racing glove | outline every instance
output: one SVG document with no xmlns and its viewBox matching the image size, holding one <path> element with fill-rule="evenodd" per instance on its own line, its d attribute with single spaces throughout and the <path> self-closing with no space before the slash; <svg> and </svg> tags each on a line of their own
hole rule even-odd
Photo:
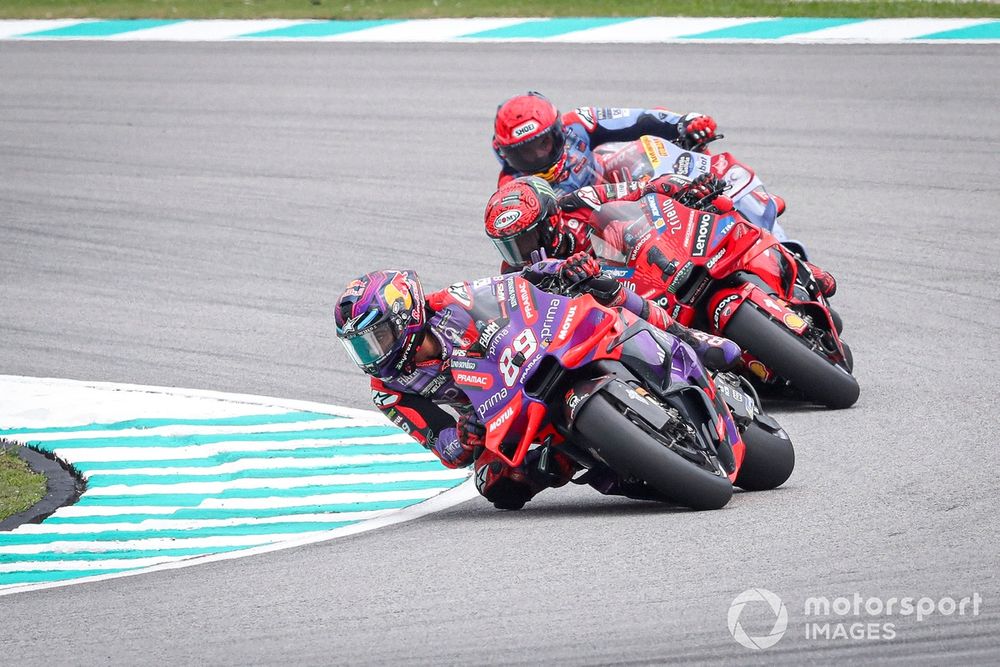
<svg viewBox="0 0 1000 667">
<path fill-rule="evenodd" d="M 679 134 L 679 145 L 688 150 L 701 150 L 711 141 L 722 136 L 716 134 L 717 124 L 713 117 L 695 113 L 689 113 L 682 117 L 678 124 Z"/>
<path fill-rule="evenodd" d="M 589 294 L 602 305 L 610 307 L 618 307 L 624 305 L 628 296 L 621 283 L 613 278 L 602 275 L 600 266 L 595 258 L 582 251 L 573 255 L 563 262 L 559 272 L 560 280 L 565 287 L 575 287 L 580 293 Z"/>
<path fill-rule="evenodd" d="M 485 428 L 473 413 L 461 415 L 455 427 L 443 429 L 438 435 L 433 444 L 433 450 L 445 466 L 452 468 L 458 468 L 467 466 L 473 461 L 476 449 L 484 445 Z"/>
<path fill-rule="evenodd" d="M 687 206 L 704 210 L 711 206 L 717 213 L 724 213 L 733 210 L 732 199 L 720 194 L 726 187 L 726 183 L 713 174 L 706 173 L 699 176 L 692 181 L 675 174 L 662 176 L 652 180 L 643 187 L 643 195 L 651 192 L 668 196 Z"/>
<path fill-rule="evenodd" d="M 475 413 L 469 412 L 464 413 L 460 416 L 456 425 L 458 439 L 461 444 L 462 448 L 471 452 L 477 448 L 483 446 L 486 433 L 485 427 L 479 420 Z"/>
</svg>

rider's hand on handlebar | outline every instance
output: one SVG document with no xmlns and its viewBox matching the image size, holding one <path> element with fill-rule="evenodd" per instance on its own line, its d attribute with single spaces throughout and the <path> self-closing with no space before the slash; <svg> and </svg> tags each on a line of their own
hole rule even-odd
<svg viewBox="0 0 1000 667">
<path fill-rule="evenodd" d="M 562 283 L 567 286 L 575 285 L 583 281 L 600 275 L 601 271 L 600 266 L 594 257 L 585 252 L 580 251 L 571 256 L 565 260 L 559 270 L 559 276 Z"/>
<path fill-rule="evenodd" d="M 484 439 L 486 434 L 486 430 L 484 426 L 479 420 L 475 413 L 464 413 L 459 417 L 456 427 L 459 442 L 465 450 L 472 451 L 476 448 L 484 446 Z"/>
<path fill-rule="evenodd" d="M 616 279 L 602 275 L 600 266 L 596 259 L 584 252 L 580 252 L 573 255 L 565 261 L 560 269 L 559 277 L 564 287 L 572 287 L 578 293 L 591 295 L 602 305 L 613 307 L 620 306 L 625 301 L 626 295 L 622 285 Z"/>
<path fill-rule="evenodd" d="M 689 150 L 700 150 L 707 144 L 717 138 L 717 123 L 712 117 L 696 113 L 689 113 L 682 118 L 678 125 L 680 133 L 678 140 L 680 145 Z"/>
</svg>

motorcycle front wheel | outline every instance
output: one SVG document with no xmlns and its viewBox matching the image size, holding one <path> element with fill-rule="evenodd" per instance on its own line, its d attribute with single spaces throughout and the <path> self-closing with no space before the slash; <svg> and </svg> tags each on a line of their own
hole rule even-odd
<svg viewBox="0 0 1000 667">
<path fill-rule="evenodd" d="M 598 393 L 581 406 L 574 423 L 575 439 L 581 439 L 590 445 L 591 450 L 613 470 L 623 477 L 640 479 L 670 502 L 697 510 L 709 510 L 723 508 L 733 496 L 733 487 L 727 476 L 713 472 L 684 458 L 658 439 L 649 424 L 637 424 L 642 419 L 634 414 L 627 416 L 604 393 Z"/>
<path fill-rule="evenodd" d="M 839 409 L 850 407 L 859 399 L 860 388 L 856 379 L 849 373 L 808 347 L 805 341 L 749 304 L 743 304 L 733 315 L 722 334 L 734 341 L 781 377 L 788 381 L 811 400 L 830 408 Z"/>
</svg>

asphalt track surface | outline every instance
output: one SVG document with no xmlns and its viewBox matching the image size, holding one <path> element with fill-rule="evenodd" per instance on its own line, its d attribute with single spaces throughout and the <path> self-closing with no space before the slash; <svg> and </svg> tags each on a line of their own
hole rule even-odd
<svg viewBox="0 0 1000 667">
<path fill-rule="evenodd" d="M 597 495 L 585 489 L 545 492 L 520 513 L 502 513 L 477 500 L 411 523 L 324 544 L 233 561 L 3 598 L 0 643 L 6 664 L 652 663 L 679 661 L 996 663 L 1000 658 L 996 452 L 1000 341 L 996 158 L 1000 144 L 995 46 L 691 46 L 0 43 L 0 370 L 5 373 L 202 388 L 368 406 L 366 384 L 334 341 L 330 305 L 350 277 L 381 266 L 413 266 L 432 288 L 493 272 L 497 257 L 480 232 L 480 215 L 496 174 L 489 148 L 491 116 L 501 98 L 525 88 L 540 88 L 561 104 L 663 105 L 715 114 L 727 136 L 723 146 L 756 167 L 770 187 L 791 202 L 785 222 L 841 280 L 836 300 L 854 353 L 863 395 L 855 408 L 837 413 L 782 403 L 772 408 L 797 445 L 798 465 L 790 482 L 778 492 L 739 495 L 721 512 L 695 513 Z M 827 622 L 895 622 L 895 640 L 805 639 L 804 599 L 815 596 L 960 598 L 978 592 L 983 600 L 979 616 L 831 618 Z M 754 653 L 733 641 L 725 623 L 732 598 L 753 585 L 778 593 L 788 608 L 788 633 L 775 647 Z M 741 621 L 751 635 L 769 631 L 773 618 L 747 608 Z"/>
</svg>

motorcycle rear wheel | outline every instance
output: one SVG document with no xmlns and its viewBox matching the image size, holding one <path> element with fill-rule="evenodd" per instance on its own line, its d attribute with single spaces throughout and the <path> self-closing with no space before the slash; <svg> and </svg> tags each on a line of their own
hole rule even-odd
<svg viewBox="0 0 1000 667">
<path fill-rule="evenodd" d="M 722 334 L 735 342 L 812 400 L 829 408 L 840 409 L 849 407 L 857 401 L 860 394 L 860 388 L 856 379 L 849 373 L 809 348 L 802 339 L 749 304 L 743 304 L 734 314 Z"/>
<path fill-rule="evenodd" d="M 586 441 L 615 472 L 624 477 L 633 477 L 644 480 L 649 486 L 671 502 L 698 510 L 718 509 L 724 507 L 733 496 L 733 487 L 728 477 L 714 474 L 686 460 L 650 435 L 621 412 L 607 397 L 599 393 L 591 398 L 582 406 L 574 424 L 578 437 Z"/>
<path fill-rule="evenodd" d="M 744 458 L 734 484 L 747 491 L 758 491 L 774 489 L 783 484 L 790 476 L 793 470 L 795 461 L 794 449 L 790 440 L 768 431 L 756 423 L 751 423 L 743 433 L 742 438 L 746 448 Z"/>
</svg>

